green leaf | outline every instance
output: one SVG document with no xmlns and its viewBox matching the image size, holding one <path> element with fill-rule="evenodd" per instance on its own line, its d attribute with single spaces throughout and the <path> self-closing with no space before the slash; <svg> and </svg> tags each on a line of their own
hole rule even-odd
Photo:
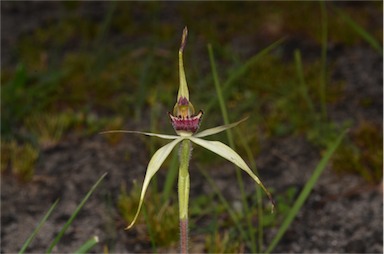
<svg viewBox="0 0 384 254">
<path fill-rule="evenodd" d="M 217 141 L 209 141 L 194 137 L 189 137 L 190 140 L 195 143 L 219 155 L 233 163 L 240 168 L 250 175 L 255 181 L 255 182 L 261 186 L 261 187 L 265 192 L 271 201 L 272 201 L 272 199 L 271 195 L 259 179 L 248 166 L 242 158 L 231 148 L 221 142 Z"/>
<path fill-rule="evenodd" d="M 246 118 L 243 119 L 237 122 L 230 124 L 220 126 L 204 130 L 204 131 L 197 133 L 199 134 L 194 135 L 194 137 L 201 138 L 199 137 L 204 137 L 219 133 L 228 129 L 232 128 L 236 126 L 242 122 L 248 119 Z"/>
<path fill-rule="evenodd" d="M 138 131 L 120 130 L 113 130 L 109 131 L 104 131 L 99 133 L 102 134 L 119 133 L 143 134 L 141 135 L 154 136 L 159 137 L 165 139 L 175 139 L 179 138 L 179 136 L 173 135 L 161 134 L 145 132 Z"/>
<path fill-rule="evenodd" d="M 153 156 L 152 157 L 148 165 L 146 173 L 144 180 L 138 208 L 134 218 L 130 225 L 126 226 L 126 230 L 131 228 L 134 224 L 135 223 L 141 208 L 146 191 L 148 187 L 150 181 L 154 175 L 160 168 L 163 163 L 168 156 L 176 145 L 178 143 L 184 139 L 183 137 L 178 137 L 178 138 L 157 150 Z"/>
</svg>

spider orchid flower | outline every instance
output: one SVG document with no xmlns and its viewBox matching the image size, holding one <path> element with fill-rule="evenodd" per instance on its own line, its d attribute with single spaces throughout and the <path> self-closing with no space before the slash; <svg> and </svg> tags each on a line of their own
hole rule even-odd
<svg viewBox="0 0 384 254">
<path fill-rule="evenodd" d="M 165 160 L 177 144 L 181 143 L 180 149 L 179 188 L 179 193 L 180 219 L 187 219 L 188 209 L 189 185 L 189 180 L 188 165 L 191 152 L 191 142 L 196 144 L 213 152 L 228 160 L 249 174 L 252 179 L 262 188 L 271 200 L 271 196 L 258 177 L 253 172 L 242 158 L 233 150 L 225 144 L 219 141 L 209 141 L 201 138 L 225 131 L 236 126 L 247 119 L 243 119 L 237 122 L 212 128 L 197 133 L 203 114 L 201 110 L 196 114 L 193 106 L 189 99 L 189 93 L 183 65 L 183 51 L 187 35 L 187 28 L 184 28 L 183 33 L 181 46 L 179 50 L 179 67 L 180 83 L 176 103 L 173 109 L 173 113 L 168 113 L 173 127 L 177 135 L 173 135 L 161 134 L 137 131 L 121 130 L 104 131 L 102 134 L 111 133 L 132 133 L 158 137 L 164 139 L 173 140 L 162 147 L 155 152 L 148 164 L 144 180 L 139 203 L 134 219 L 126 229 L 131 228 L 135 223 L 140 211 L 146 191 L 152 178 L 157 172 Z"/>
</svg>

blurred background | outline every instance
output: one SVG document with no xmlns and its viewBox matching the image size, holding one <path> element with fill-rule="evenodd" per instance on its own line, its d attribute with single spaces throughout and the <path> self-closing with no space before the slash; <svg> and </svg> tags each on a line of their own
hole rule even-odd
<svg viewBox="0 0 384 254">
<path fill-rule="evenodd" d="M 350 129 L 332 157 L 310 196 L 286 233 L 273 250 L 277 252 L 382 252 L 382 222 L 383 128 L 382 121 L 383 75 L 382 70 L 383 2 L 66 2 L 23 2 L 1 1 L 1 8 L 1 215 L 1 238 L 2 252 L 17 252 L 53 202 L 60 197 L 59 206 L 28 248 L 31 253 L 44 251 L 90 188 L 105 171 L 108 175 L 71 226 L 55 251 L 72 252 L 92 235 L 99 235 L 100 243 L 92 250 L 99 252 L 175 252 L 178 248 L 177 167 L 177 151 L 166 161 L 157 178 L 152 181 L 138 225 L 129 231 L 122 230 L 133 218 L 147 164 L 151 156 L 164 142 L 158 139 L 129 135 L 98 135 L 103 130 L 124 129 L 173 134 L 167 114 L 175 105 L 178 86 L 178 51 L 183 27 L 188 26 L 189 33 L 184 54 L 184 63 L 191 98 L 196 110 L 203 109 L 204 115 L 201 130 L 224 124 L 223 110 L 217 98 L 223 97 L 230 123 L 249 115 L 248 120 L 233 131 L 233 146 L 258 173 L 278 203 L 277 211 L 272 215 L 266 196 L 261 204 L 255 195 L 256 185 L 244 175 L 242 188 L 233 165 L 202 149 L 195 147 L 191 164 L 190 232 L 191 252 L 264 252 L 274 238 L 289 210 L 328 148 L 345 128 Z M 231 143 L 225 133 L 209 138 Z M 222 93 L 218 95 L 213 74 L 216 70 Z M 247 237 L 239 233 L 239 224 L 248 228 Z M 227 199 L 230 209 L 219 198 Z M 238 220 L 233 220 L 230 211 L 237 215 Z"/>
</svg>

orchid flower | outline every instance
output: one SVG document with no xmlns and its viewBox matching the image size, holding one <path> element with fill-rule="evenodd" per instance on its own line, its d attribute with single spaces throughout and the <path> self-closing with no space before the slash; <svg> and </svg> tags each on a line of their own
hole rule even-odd
<svg viewBox="0 0 384 254">
<path fill-rule="evenodd" d="M 180 81 L 176 104 L 173 109 L 173 113 L 168 113 L 173 127 L 177 135 L 173 135 L 161 134 L 137 131 L 119 130 L 106 131 L 101 133 L 134 133 L 158 137 L 164 139 L 173 140 L 157 150 L 150 160 L 146 172 L 141 193 L 139 204 L 134 219 L 126 229 L 131 228 L 135 223 L 141 209 L 146 191 L 152 178 L 157 172 L 165 160 L 177 144 L 181 143 L 179 157 L 180 161 L 179 176 L 179 194 L 180 220 L 187 220 L 188 212 L 189 182 L 189 177 L 188 166 L 191 153 L 191 142 L 203 147 L 215 153 L 228 160 L 249 174 L 252 178 L 266 193 L 271 200 L 271 196 L 258 177 L 253 172 L 239 154 L 238 154 L 227 145 L 219 141 L 209 141 L 201 138 L 225 131 L 236 126 L 247 119 L 244 119 L 237 122 L 212 128 L 197 133 L 203 114 L 201 110 L 196 114 L 193 106 L 189 99 L 189 93 L 184 70 L 183 61 L 183 52 L 185 45 L 187 34 L 187 28 L 184 28 L 182 38 L 181 46 L 179 50 L 179 69 Z"/>
</svg>

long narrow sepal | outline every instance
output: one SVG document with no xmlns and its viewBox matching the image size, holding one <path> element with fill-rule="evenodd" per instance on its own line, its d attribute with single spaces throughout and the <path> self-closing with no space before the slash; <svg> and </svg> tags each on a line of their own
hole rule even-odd
<svg viewBox="0 0 384 254">
<path fill-rule="evenodd" d="M 154 175 L 160 168 L 164 161 L 168 156 L 176 145 L 181 141 L 184 139 L 180 137 L 157 150 L 153 156 L 152 157 L 148 165 L 142 188 L 140 199 L 138 208 L 134 218 L 130 225 L 126 227 L 126 230 L 131 228 L 134 224 L 135 223 L 141 208 L 144 198 L 147 189 L 150 181 Z"/>
<path fill-rule="evenodd" d="M 199 138 L 208 136 L 222 132 L 228 129 L 232 128 L 236 126 L 242 122 L 248 119 L 248 117 L 245 118 L 237 122 L 226 125 L 224 125 L 208 129 L 205 130 L 200 132 L 193 136 Z"/>
<path fill-rule="evenodd" d="M 195 143 L 217 154 L 233 163 L 240 168 L 250 175 L 254 180 L 264 191 L 266 193 L 272 204 L 274 207 L 274 203 L 271 195 L 259 179 L 248 166 L 242 158 L 232 149 L 228 146 L 218 141 L 209 141 L 194 137 L 189 137 L 190 140 Z"/>
<path fill-rule="evenodd" d="M 109 131 L 104 131 L 99 133 L 102 134 L 119 133 L 123 133 L 140 134 L 150 136 L 154 136 L 165 139 L 175 139 L 179 138 L 179 136 L 173 135 L 161 134 L 145 132 L 137 131 L 119 130 L 113 130 Z"/>
<path fill-rule="evenodd" d="M 177 101 L 182 97 L 186 98 L 189 102 L 189 92 L 186 80 L 186 78 L 183 63 L 183 52 L 186 42 L 188 31 L 186 26 L 183 31 L 181 45 L 179 51 L 179 69 L 180 83 L 178 92 Z"/>
</svg>

